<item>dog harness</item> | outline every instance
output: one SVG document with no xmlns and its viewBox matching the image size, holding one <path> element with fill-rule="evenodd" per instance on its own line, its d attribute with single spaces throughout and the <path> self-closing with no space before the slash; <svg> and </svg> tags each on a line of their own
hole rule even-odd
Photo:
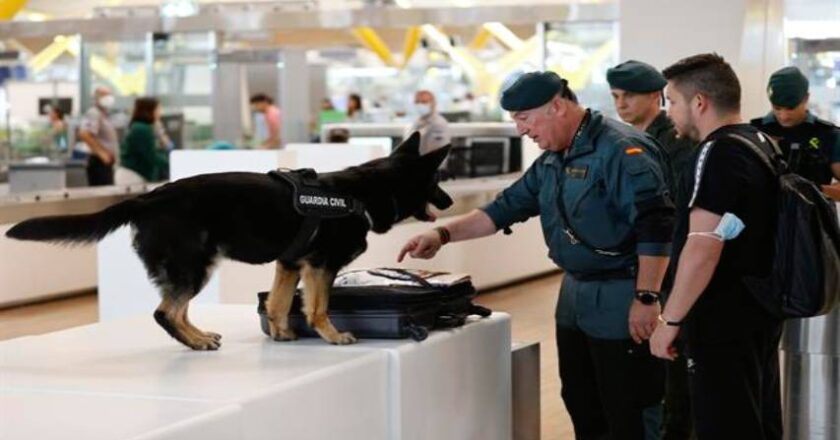
<svg viewBox="0 0 840 440">
<path fill-rule="evenodd" d="M 304 218 L 300 230 L 291 243 L 281 255 L 279 259 L 283 261 L 295 261 L 305 255 L 318 232 L 322 220 L 355 216 L 366 216 L 362 202 L 352 197 L 340 194 L 323 188 L 317 177 L 316 171 L 312 169 L 301 169 L 295 170 L 280 169 L 269 172 L 270 177 L 285 182 L 291 186 L 293 191 L 293 205 L 296 212 Z"/>
</svg>

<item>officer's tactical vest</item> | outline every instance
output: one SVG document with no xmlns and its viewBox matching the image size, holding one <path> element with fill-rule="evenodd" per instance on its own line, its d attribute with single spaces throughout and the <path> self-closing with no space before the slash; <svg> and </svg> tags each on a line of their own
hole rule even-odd
<svg viewBox="0 0 840 440">
<path fill-rule="evenodd" d="M 833 177 L 830 164 L 831 149 L 836 142 L 836 127 L 830 122 L 817 118 L 812 123 L 804 122 L 795 127 L 785 128 L 776 122 L 768 124 L 762 118 L 751 120 L 751 124 L 772 137 L 776 140 L 790 171 L 818 184 L 829 184 Z"/>
</svg>

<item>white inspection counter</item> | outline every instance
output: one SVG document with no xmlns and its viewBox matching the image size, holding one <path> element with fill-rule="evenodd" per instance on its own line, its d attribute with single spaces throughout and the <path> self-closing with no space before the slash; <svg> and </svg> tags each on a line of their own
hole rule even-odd
<svg viewBox="0 0 840 440">
<path fill-rule="evenodd" d="M 558 270 L 548 256 L 538 218 L 534 218 L 524 224 L 513 226 L 514 234 L 507 236 L 500 233 L 483 239 L 447 245 L 434 260 L 409 260 L 397 265 L 396 258 L 402 246 L 413 236 L 434 226 L 429 223 L 407 221 L 396 226 L 385 235 L 368 234 L 368 250 L 351 264 L 348 269 L 376 267 L 406 267 L 471 274 L 475 287 L 483 289 Z M 379 146 L 360 145 L 301 144 L 279 151 L 174 151 L 171 158 L 171 173 L 173 180 L 207 172 L 238 171 L 265 172 L 278 167 L 299 168 L 313 168 L 319 171 L 332 171 L 361 163 L 386 154 Z M 132 248 L 130 227 L 124 227 L 102 240 L 98 246 L 99 319 L 105 320 L 144 314 L 150 316 L 159 303 L 157 289 L 149 282 L 142 264 Z M 256 293 L 270 288 L 274 274 L 274 264 L 252 265 L 222 259 L 196 301 L 209 304 L 256 304 Z M 448 216 L 467 212 L 492 200 L 498 192 L 514 181 L 515 175 L 443 182 L 442 186 L 455 200 L 455 205 L 441 215 L 439 222 L 446 222 Z"/>
<path fill-rule="evenodd" d="M 261 332 L 255 307 L 231 305 L 195 306 L 192 315 L 195 325 L 223 334 L 223 347 L 217 352 L 193 352 L 168 337 L 149 316 L 111 321 L 40 336 L 20 338 L 0 343 L 0 439 L 11 440 L 84 438 L 89 439 L 332 439 L 510 439 L 511 426 L 510 318 L 498 313 L 456 329 L 432 333 L 426 341 L 363 341 L 353 346 L 331 346 L 316 338 L 286 343 L 273 342 Z"/>
<path fill-rule="evenodd" d="M 5 237 L 5 233 L 17 222 L 37 216 L 76 214 L 97 211 L 112 204 L 148 191 L 147 185 L 130 185 L 43 191 L 0 196 L 0 307 L 35 301 L 77 292 L 95 289 L 97 284 L 96 246 L 58 246 L 46 243 L 16 241 Z"/>
</svg>

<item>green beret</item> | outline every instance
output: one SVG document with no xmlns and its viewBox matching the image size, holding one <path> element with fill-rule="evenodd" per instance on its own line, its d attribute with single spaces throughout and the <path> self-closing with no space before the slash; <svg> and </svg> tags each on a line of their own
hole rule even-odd
<svg viewBox="0 0 840 440">
<path fill-rule="evenodd" d="M 661 73 L 652 66 L 645 63 L 633 60 L 629 60 L 614 67 L 607 70 L 607 80 L 611 88 L 624 90 L 629 92 L 640 93 L 650 93 L 660 91 L 665 87 L 667 81 Z"/>
<path fill-rule="evenodd" d="M 798 106 L 805 98 L 808 93 L 809 81 L 801 72 L 797 67 L 790 66 L 781 69 L 772 74 L 769 80 L 767 89 L 768 97 L 773 105 L 791 108 Z"/>
<path fill-rule="evenodd" d="M 503 91 L 501 99 L 501 106 L 504 110 L 513 112 L 532 109 L 543 105 L 548 102 L 556 95 L 560 93 L 565 89 L 567 82 L 554 72 L 547 71 L 545 72 L 532 72 L 521 75 L 515 82 Z"/>
</svg>

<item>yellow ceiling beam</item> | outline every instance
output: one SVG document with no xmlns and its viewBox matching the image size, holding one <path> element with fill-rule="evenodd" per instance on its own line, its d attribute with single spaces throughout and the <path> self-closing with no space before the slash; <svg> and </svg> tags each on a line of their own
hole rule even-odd
<svg viewBox="0 0 840 440">
<path fill-rule="evenodd" d="M 110 81 L 120 95 L 141 95 L 145 94 L 147 75 L 144 67 L 140 67 L 131 73 L 123 73 L 119 67 L 110 61 L 98 55 L 92 55 L 90 58 L 90 66 L 91 70 L 101 77 Z M 78 44 L 72 44 L 68 46 L 67 51 L 78 57 L 79 53 Z"/>
<path fill-rule="evenodd" d="M 503 44 L 512 50 L 518 50 L 522 49 L 525 43 L 506 26 L 504 24 L 497 22 L 490 22 L 483 25 L 484 28 Z"/>
<path fill-rule="evenodd" d="M 10 20 L 21 10 L 28 0 L 0 0 L 0 20 Z"/>
<path fill-rule="evenodd" d="M 480 50 L 486 46 L 493 37 L 493 34 L 489 30 L 482 26 L 473 38 L 471 42 L 468 44 L 468 48 L 474 51 Z"/>
<path fill-rule="evenodd" d="M 574 90 L 582 89 L 587 85 L 591 78 L 592 73 L 597 66 L 607 60 L 614 50 L 615 44 L 615 40 L 608 40 L 592 53 L 591 56 L 587 57 L 578 69 L 574 70 L 565 69 L 559 65 L 555 65 L 549 66 L 549 70 L 554 71 L 569 81 L 569 86 Z"/>
<path fill-rule="evenodd" d="M 352 30 L 352 34 L 367 48 L 376 54 L 383 62 L 386 66 L 396 67 L 397 65 L 389 49 L 382 39 L 378 35 L 375 30 L 369 27 L 357 27 Z"/>
<path fill-rule="evenodd" d="M 75 38 L 70 38 L 60 35 L 55 37 L 53 43 L 52 43 L 28 60 L 28 65 L 35 73 L 39 72 L 48 66 L 59 57 L 66 52 L 70 44 L 74 44 L 76 42 Z"/>
<path fill-rule="evenodd" d="M 420 44 L 422 34 L 422 30 L 420 26 L 415 26 L 408 29 L 407 28 L 404 42 L 402 68 L 404 68 L 408 63 Z"/>
<path fill-rule="evenodd" d="M 448 36 L 438 28 L 432 25 L 427 24 L 422 26 L 423 33 L 427 38 L 438 46 L 443 52 L 447 54 L 450 60 L 463 69 L 466 74 L 471 78 L 476 90 L 479 94 L 487 94 L 491 93 L 494 82 L 494 78 L 487 70 L 483 63 L 473 55 L 463 48 L 453 46 Z"/>
</svg>

